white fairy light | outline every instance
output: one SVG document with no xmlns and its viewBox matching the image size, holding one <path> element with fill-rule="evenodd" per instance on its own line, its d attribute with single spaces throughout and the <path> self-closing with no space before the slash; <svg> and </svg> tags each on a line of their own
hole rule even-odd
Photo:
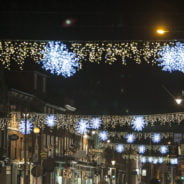
<svg viewBox="0 0 184 184">
<path fill-rule="evenodd" d="M 33 128 L 33 124 L 29 121 L 31 120 L 21 120 L 20 124 L 19 125 L 19 131 L 23 134 L 30 134 Z M 26 127 L 25 125 L 26 122 Z"/>
<path fill-rule="evenodd" d="M 148 157 L 148 162 L 151 163 L 153 162 L 153 157 Z"/>
<path fill-rule="evenodd" d="M 134 118 L 131 123 L 132 124 L 132 128 L 136 131 L 142 131 L 142 130 L 145 126 L 146 123 L 143 116 L 138 116 Z"/>
<path fill-rule="evenodd" d="M 108 132 L 106 131 L 103 131 L 99 132 L 99 137 L 101 141 L 106 141 L 108 138 Z"/>
<path fill-rule="evenodd" d="M 46 117 L 46 125 L 49 127 L 54 127 L 56 123 L 56 117 L 54 115 L 50 115 Z"/>
<path fill-rule="evenodd" d="M 158 159 L 154 158 L 153 160 L 153 164 L 157 164 L 158 163 Z"/>
<path fill-rule="evenodd" d="M 102 123 L 101 119 L 99 118 L 92 118 L 90 122 L 90 127 L 93 129 L 99 129 Z"/>
<path fill-rule="evenodd" d="M 140 154 L 144 154 L 146 150 L 146 149 L 144 145 L 140 145 L 139 147 L 138 145 L 138 153 Z"/>
<path fill-rule="evenodd" d="M 161 157 L 158 158 L 158 163 L 161 164 L 164 162 L 163 158 Z"/>
<path fill-rule="evenodd" d="M 126 136 L 127 142 L 128 143 L 133 143 L 135 140 L 136 139 L 134 134 L 129 134 Z"/>
<path fill-rule="evenodd" d="M 152 142 L 155 143 L 159 143 L 161 140 L 161 135 L 158 133 L 154 133 L 152 136 Z"/>
<path fill-rule="evenodd" d="M 124 147 L 123 144 L 117 144 L 116 146 L 116 150 L 118 153 L 122 153 L 124 151 Z"/>
<path fill-rule="evenodd" d="M 170 160 L 170 164 L 174 165 L 178 164 L 178 159 L 176 158 L 171 158 Z"/>
<path fill-rule="evenodd" d="M 89 126 L 89 122 L 87 120 L 83 119 L 81 119 L 77 124 L 77 125 L 76 129 L 78 133 L 82 134 L 86 134 L 87 133 L 89 128 L 91 128 Z"/>
<path fill-rule="evenodd" d="M 166 154 L 168 151 L 168 147 L 164 145 L 160 147 L 159 150 L 161 154 Z"/>
</svg>

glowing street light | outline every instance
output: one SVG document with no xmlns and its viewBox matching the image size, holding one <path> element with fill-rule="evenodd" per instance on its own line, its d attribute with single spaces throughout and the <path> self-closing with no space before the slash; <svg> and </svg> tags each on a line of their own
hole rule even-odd
<svg viewBox="0 0 184 184">
<path fill-rule="evenodd" d="M 169 32 L 169 31 L 163 28 L 157 28 L 156 31 L 157 34 L 161 36 L 168 32 Z"/>
<path fill-rule="evenodd" d="M 175 101 L 179 106 L 181 104 L 183 100 L 181 99 L 183 98 L 179 97 L 175 99 Z"/>
</svg>

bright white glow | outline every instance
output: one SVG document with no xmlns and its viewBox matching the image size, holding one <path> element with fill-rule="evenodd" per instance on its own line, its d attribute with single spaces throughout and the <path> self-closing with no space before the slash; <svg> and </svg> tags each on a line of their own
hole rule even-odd
<svg viewBox="0 0 184 184">
<path fill-rule="evenodd" d="M 168 46 L 163 46 L 162 50 L 159 53 L 158 51 L 158 55 L 161 57 L 156 60 L 160 63 L 159 66 L 161 66 L 163 71 L 167 71 L 171 72 L 175 71 L 179 71 L 184 73 L 184 43 L 178 42 L 176 42 L 175 46 L 171 46 L 167 45 Z"/>
<path fill-rule="evenodd" d="M 164 161 L 162 157 L 159 157 L 158 159 L 158 163 L 162 164 Z"/>
<path fill-rule="evenodd" d="M 153 164 L 157 164 L 158 163 L 158 159 L 154 158 L 153 160 Z"/>
<path fill-rule="evenodd" d="M 118 153 L 122 153 L 124 151 L 124 147 L 123 144 L 120 144 L 116 145 L 116 150 Z"/>
<path fill-rule="evenodd" d="M 20 124 L 19 125 L 19 131 L 23 134 L 30 134 L 33 128 L 33 124 L 29 121 L 31 120 L 25 120 L 27 121 L 21 120 Z M 26 130 L 25 127 L 25 122 L 26 124 Z"/>
<path fill-rule="evenodd" d="M 161 135 L 158 133 L 154 133 L 152 137 L 152 142 L 155 143 L 159 143 L 161 140 Z"/>
<path fill-rule="evenodd" d="M 178 159 L 176 158 L 171 158 L 170 160 L 170 164 L 174 165 L 177 164 L 178 164 Z"/>
<path fill-rule="evenodd" d="M 54 127 L 56 123 L 56 119 L 54 115 L 50 115 L 46 117 L 46 125 L 49 127 Z"/>
<path fill-rule="evenodd" d="M 152 163 L 153 161 L 153 157 L 148 157 L 148 162 Z"/>
<path fill-rule="evenodd" d="M 92 129 L 99 129 L 102 123 L 101 119 L 99 118 L 92 118 L 90 122 L 90 125 Z"/>
<path fill-rule="evenodd" d="M 161 154 L 166 154 L 168 151 L 168 147 L 164 145 L 165 146 L 161 146 L 159 150 Z"/>
<path fill-rule="evenodd" d="M 108 143 L 112 142 L 108 139 L 107 142 Z"/>
<path fill-rule="evenodd" d="M 134 118 L 131 123 L 132 124 L 132 128 L 136 131 L 142 131 L 142 130 L 144 127 L 146 123 L 143 116 L 138 116 Z"/>
<path fill-rule="evenodd" d="M 135 140 L 135 135 L 133 134 L 129 134 L 126 136 L 127 142 L 128 143 L 133 143 Z"/>
<path fill-rule="evenodd" d="M 117 163 L 115 162 L 117 161 L 113 160 L 111 162 L 113 166 Z"/>
<path fill-rule="evenodd" d="M 108 135 L 107 131 L 102 131 L 99 133 L 99 137 L 101 141 L 106 141 L 108 139 Z"/>
<path fill-rule="evenodd" d="M 61 75 L 65 77 L 65 78 L 73 76 L 76 72 L 77 69 L 79 69 L 79 62 L 78 64 L 79 59 L 76 55 L 75 53 L 69 52 L 65 44 L 58 42 L 50 41 L 45 47 L 44 51 L 42 51 L 43 57 L 40 62 L 43 64 L 42 68 L 45 68 L 43 69 L 48 70 L 53 74 Z"/>
<path fill-rule="evenodd" d="M 87 120 L 81 119 L 77 124 L 77 125 L 76 129 L 78 133 L 82 134 L 86 134 L 87 133 L 89 128 L 89 124 Z"/>
<path fill-rule="evenodd" d="M 141 154 L 145 153 L 146 149 L 144 145 L 140 145 L 139 147 L 138 145 L 138 153 Z"/>
<path fill-rule="evenodd" d="M 180 98 L 176 98 L 175 100 L 178 105 L 180 105 L 182 103 L 182 99 Z"/>
<path fill-rule="evenodd" d="M 142 163 L 146 163 L 146 157 L 141 157 L 141 161 Z"/>
</svg>

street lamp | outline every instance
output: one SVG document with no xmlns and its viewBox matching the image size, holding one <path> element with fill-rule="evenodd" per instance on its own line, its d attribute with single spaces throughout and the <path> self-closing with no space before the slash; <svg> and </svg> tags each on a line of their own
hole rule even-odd
<svg viewBox="0 0 184 184">
<path fill-rule="evenodd" d="M 175 97 L 175 101 L 178 105 L 182 104 L 183 99 L 181 97 L 177 97 L 176 99 Z"/>
<path fill-rule="evenodd" d="M 163 27 L 158 27 L 156 30 L 156 34 L 162 36 L 169 32 L 168 30 Z"/>
</svg>

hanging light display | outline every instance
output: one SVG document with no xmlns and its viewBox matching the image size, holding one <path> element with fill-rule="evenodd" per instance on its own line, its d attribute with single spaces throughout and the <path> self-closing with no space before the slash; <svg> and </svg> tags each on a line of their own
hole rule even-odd
<svg viewBox="0 0 184 184">
<path fill-rule="evenodd" d="M 133 143 L 135 140 L 136 139 L 134 134 L 129 134 L 126 136 L 127 142 L 128 143 Z"/>
<path fill-rule="evenodd" d="M 106 141 L 108 138 L 108 132 L 106 131 L 103 131 L 99 132 L 99 139 L 102 141 Z"/>
<path fill-rule="evenodd" d="M 173 165 L 177 165 L 178 163 L 178 159 L 176 158 L 171 158 L 170 160 L 170 164 Z"/>
<path fill-rule="evenodd" d="M 46 125 L 49 127 L 54 127 L 56 123 L 56 117 L 54 115 L 50 115 L 46 117 Z"/>
<path fill-rule="evenodd" d="M 33 128 L 33 125 L 30 120 L 21 120 L 20 124 L 19 125 L 19 131 L 23 134 L 30 134 Z"/>
<path fill-rule="evenodd" d="M 161 157 L 158 158 L 158 163 L 161 164 L 164 162 L 164 159 Z"/>
<path fill-rule="evenodd" d="M 140 145 L 139 147 L 138 145 L 138 153 L 140 154 L 144 154 L 146 150 L 146 149 L 144 145 Z"/>
<path fill-rule="evenodd" d="M 124 147 L 123 144 L 117 144 L 116 146 L 116 150 L 118 153 L 122 153 L 124 151 Z"/>
<path fill-rule="evenodd" d="M 160 63 L 159 66 L 162 66 L 162 70 L 165 71 L 173 72 L 174 71 L 179 71 L 184 73 L 184 44 L 180 42 L 176 42 L 175 45 L 169 45 L 163 46 L 161 51 L 158 52 L 158 54 L 160 57 L 156 60 Z"/>
<path fill-rule="evenodd" d="M 102 123 L 101 119 L 99 118 L 92 118 L 90 122 L 90 127 L 93 129 L 99 129 Z"/>
<path fill-rule="evenodd" d="M 61 75 L 65 77 L 65 78 L 73 76 L 76 72 L 77 69 L 79 69 L 79 62 L 78 64 L 79 59 L 76 55 L 75 53 L 69 52 L 65 44 L 62 43 L 58 41 L 57 42 L 51 41 L 45 46 L 45 48 L 43 52 L 42 50 L 43 57 L 40 62 L 41 62 L 43 66 L 42 67 L 46 70 L 48 70 L 53 74 Z"/>
<path fill-rule="evenodd" d="M 153 162 L 153 157 L 148 157 L 148 162 L 151 163 Z"/>
<path fill-rule="evenodd" d="M 77 124 L 77 125 L 76 129 L 78 133 L 82 134 L 86 134 L 89 130 L 90 126 L 89 128 L 89 122 L 87 120 L 83 119 L 81 119 Z"/>
<path fill-rule="evenodd" d="M 141 161 L 142 163 L 146 163 L 147 159 L 146 161 L 146 157 L 141 157 Z"/>
<path fill-rule="evenodd" d="M 168 146 L 163 145 L 163 146 L 160 147 L 159 150 L 161 154 L 166 154 L 168 151 Z"/>
<path fill-rule="evenodd" d="M 161 141 L 161 137 L 160 133 L 154 133 L 152 136 L 152 142 L 155 143 L 159 143 Z"/>
<path fill-rule="evenodd" d="M 142 130 L 145 126 L 146 123 L 143 116 L 138 116 L 134 118 L 131 123 L 132 124 L 132 128 L 136 131 L 142 131 Z"/>
</svg>

